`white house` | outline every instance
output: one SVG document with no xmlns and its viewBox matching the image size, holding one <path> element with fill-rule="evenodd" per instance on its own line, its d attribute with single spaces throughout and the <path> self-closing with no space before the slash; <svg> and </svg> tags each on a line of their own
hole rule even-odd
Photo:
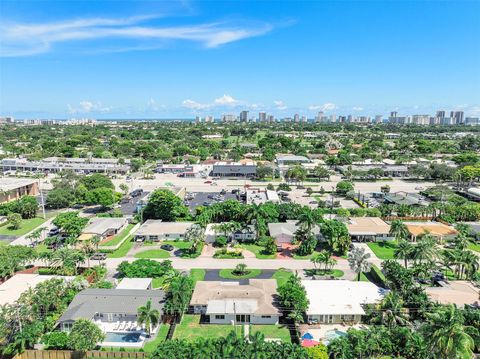
<svg viewBox="0 0 480 359">
<path fill-rule="evenodd" d="M 369 282 L 338 280 L 303 280 L 302 284 L 305 288 L 309 304 L 306 314 L 309 323 L 337 324 L 342 323 L 357 323 L 361 321 L 361 317 L 365 314 L 364 305 L 377 303 L 382 300 L 387 291 Z"/>
<path fill-rule="evenodd" d="M 254 226 L 248 225 L 249 226 L 232 231 L 227 231 L 226 236 L 227 240 L 233 240 L 241 242 L 246 241 L 253 241 L 256 236 L 256 232 Z M 225 233 L 220 230 L 218 226 L 223 223 L 211 223 L 207 225 L 205 232 L 205 243 L 214 243 L 217 237 L 225 236 Z"/>
<path fill-rule="evenodd" d="M 197 281 L 190 303 L 193 308 L 194 313 L 205 315 L 209 323 L 220 324 L 277 324 L 279 320 L 280 311 L 274 304 L 274 300 L 277 290 L 277 284 L 275 279 L 250 279 L 247 284 L 241 284 L 237 282 Z"/>
<path fill-rule="evenodd" d="M 297 224 L 299 222 L 295 220 L 289 220 L 283 223 L 269 223 L 268 226 L 270 236 L 275 240 L 277 246 L 281 246 L 282 244 L 286 244 L 291 243 L 294 239 L 296 231 L 300 228 Z M 320 229 L 317 225 L 312 228 L 312 233 L 319 239 L 321 238 Z"/>
<path fill-rule="evenodd" d="M 184 239 L 187 231 L 194 223 L 192 222 L 162 222 L 162 220 L 154 220 L 150 219 L 143 223 L 134 234 L 135 241 L 156 241 L 167 240 Z"/>
</svg>

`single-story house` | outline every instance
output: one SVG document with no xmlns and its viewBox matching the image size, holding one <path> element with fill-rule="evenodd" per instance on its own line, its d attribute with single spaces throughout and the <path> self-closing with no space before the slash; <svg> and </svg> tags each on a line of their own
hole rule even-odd
<svg viewBox="0 0 480 359">
<path fill-rule="evenodd" d="M 423 235 L 428 234 L 436 238 L 441 241 L 449 239 L 453 239 L 459 232 L 453 227 L 439 222 L 404 222 L 410 234 L 412 240 L 415 241 L 418 237 Z"/>
<path fill-rule="evenodd" d="M 116 287 L 116 289 L 142 290 L 148 290 L 152 289 L 152 279 L 150 278 L 123 278 L 120 282 Z"/>
<path fill-rule="evenodd" d="M 472 306 L 480 308 L 480 292 L 477 288 L 473 286 L 471 282 L 465 281 L 450 281 L 448 284 L 446 283 L 439 287 L 430 287 L 426 288 L 426 292 L 432 301 L 445 305 L 450 304 L 455 304 L 457 307 Z"/>
<path fill-rule="evenodd" d="M 340 280 L 303 280 L 302 284 L 305 288 L 307 297 L 309 301 L 309 306 L 306 312 L 307 318 L 309 323 L 337 324 L 344 323 L 357 323 L 361 321 L 362 315 L 365 315 L 364 305 L 378 303 L 385 295 L 387 291 L 369 282 Z"/>
<path fill-rule="evenodd" d="M 115 235 L 122 231 L 128 224 L 128 220 L 124 217 L 115 218 L 105 217 L 95 217 L 90 219 L 87 225 L 80 236 L 79 236 L 78 240 L 83 241 L 88 240 L 98 235 L 102 240 Z"/>
<path fill-rule="evenodd" d="M 296 230 L 297 231 L 299 227 L 297 224 L 299 222 L 295 220 L 288 220 L 283 223 L 269 223 L 268 226 L 270 236 L 274 239 L 277 244 L 277 246 L 281 246 L 283 244 L 287 244 L 291 243 L 294 239 Z M 313 226 L 312 233 L 319 239 L 321 239 L 320 229 L 319 226 Z"/>
<path fill-rule="evenodd" d="M 135 241 L 156 241 L 167 240 L 184 239 L 187 231 L 194 223 L 192 222 L 164 222 L 161 220 L 156 220 L 150 219 L 143 223 L 134 234 Z"/>
<path fill-rule="evenodd" d="M 70 276 L 42 275 L 36 274 L 16 274 L 4 282 L 0 284 L 0 305 L 8 304 L 12 304 L 20 298 L 21 294 L 30 289 L 34 288 L 39 284 L 45 281 L 56 278 L 60 278 L 69 281 L 73 280 L 76 277 Z"/>
<path fill-rule="evenodd" d="M 62 331 L 70 331 L 75 321 L 79 319 L 88 319 L 95 323 L 105 332 L 109 332 L 122 331 L 134 329 L 140 331 L 137 321 L 137 316 L 138 308 L 145 305 L 150 300 L 152 308 L 158 310 L 162 316 L 165 299 L 165 293 L 160 290 L 139 290 L 117 289 L 105 289 L 95 288 L 93 289 L 86 289 L 77 294 L 57 323 L 59 327 Z M 121 323 L 123 328 L 119 329 Z"/>
<path fill-rule="evenodd" d="M 352 240 L 356 241 L 383 240 L 388 239 L 390 230 L 390 226 L 379 217 L 350 217 L 345 223 Z"/>
<path fill-rule="evenodd" d="M 193 308 L 194 313 L 204 315 L 210 323 L 219 324 L 230 324 L 234 323 L 243 324 L 277 324 L 281 313 L 275 304 L 275 299 L 277 291 L 277 283 L 275 279 L 250 279 L 247 284 L 241 284 L 237 282 L 201 281 L 197 282 L 189 305 Z"/>
<path fill-rule="evenodd" d="M 256 237 L 256 233 L 254 225 L 249 225 L 242 228 L 232 231 L 227 231 L 226 236 L 227 240 L 234 240 L 239 242 L 248 241 L 253 241 Z M 214 243 L 217 237 L 225 236 L 225 233 L 218 228 L 223 223 L 211 223 L 207 225 L 205 232 L 205 243 Z"/>
</svg>

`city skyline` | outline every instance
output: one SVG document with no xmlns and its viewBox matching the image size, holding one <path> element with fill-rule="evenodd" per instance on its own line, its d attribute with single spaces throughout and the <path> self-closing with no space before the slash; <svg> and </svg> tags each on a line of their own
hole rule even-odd
<svg viewBox="0 0 480 359">
<path fill-rule="evenodd" d="M 148 119 L 193 118 L 212 114 L 219 118 L 223 113 L 256 112 L 264 111 L 280 118 L 298 115 L 312 118 L 320 111 L 330 114 L 351 114 L 361 116 L 387 115 L 393 111 L 404 114 L 431 114 L 438 110 L 463 111 L 468 116 L 480 116 L 480 46 L 471 46 L 479 41 L 480 27 L 475 15 L 480 9 L 480 4 L 473 2 L 258 2 L 216 2 L 214 8 L 203 2 L 123 2 L 119 5 L 100 1 L 92 5 L 86 2 L 30 1 L 23 2 L 3 1 L 2 6 L 0 44 L 0 116 L 13 116 L 17 118 L 143 118 Z M 448 26 L 437 19 L 449 18 Z"/>
</svg>

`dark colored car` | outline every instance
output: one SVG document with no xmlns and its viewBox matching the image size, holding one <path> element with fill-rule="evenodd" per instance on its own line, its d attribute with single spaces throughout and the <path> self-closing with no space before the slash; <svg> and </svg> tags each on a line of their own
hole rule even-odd
<svg viewBox="0 0 480 359">
<path fill-rule="evenodd" d="M 174 248 L 175 247 L 169 244 L 163 244 L 162 246 L 161 244 L 161 249 L 168 251 L 172 251 Z"/>
<path fill-rule="evenodd" d="M 48 233 L 48 236 L 55 236 L 59 234 L 60 232 L 58 228 L 57 227 L 53 227 L 53 229 L 52 227 Z"/>
<path fill-rule="evenodd" d="M 93 260 L 105 260 L 106 258 L 106 254 L 104 253 L 96 253 L 90 258 Z"/>
</svg>

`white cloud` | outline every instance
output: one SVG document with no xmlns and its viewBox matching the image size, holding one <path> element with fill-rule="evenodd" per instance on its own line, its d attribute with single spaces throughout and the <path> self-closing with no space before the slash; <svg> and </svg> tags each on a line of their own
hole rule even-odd
<svg viewBox="0 0 480 359">
<path fill-rule="evenodd" d="M 288 108 L 284 102 L 280 100 L 276 100 L 275 99 L 274 104 L 277 110 L 286 110 Z"/>
<path fill-rule="evenodd" d="M 362 107 L 356 106 L 352 108 L 353 111 L 357 111 L 359 112 L 364 110 L 364 108 Z"/>
<path fill-rule="evenodd" d="M 238 104 L 240 102 L 232 97 L 232 96 L 224 94 L 223 96 L 214 100 L 214 103 L 218 105 L 224 105 L 233 106 Z"/>
<path fill-rule="evenodd" d="M 67 106 L 69 114 L 90 113 L 94 112 L 97 113 L 103 113 L 111 111 L 111 107 L 104 106 L 99 102 L 95 102 L 84 100 L 85 101 L 80 101 L 78 106 L 73 106 L 69 104 Z"/>
<path fill-rule="evenodd" d="M 192 100 L 188 99 L 182 102 L 182 106 L 189 109 L 195 110 L 199 110 L 208 108 L 210 106 L 207 104 L 202 104 Z"/>
<path fill-rule="evenodd" d="M 329 111 L 334 110 L 338 107 L 335 104 L 331 103 L 326 103 L 322 105 L 310 105 L 308 109 L 312 111 L 320 111 L 318 110 L 325 111 Z"/>
<path fill-rule="evenodd" d="M 179 40 L 195 42 L 207 48 L 214 48 L 229 43 L 252 37 L 263 35 L 271 31 L 272 26 L 268 24 L 243 26 L 235 25 L 228 25 L 224 23 L 212 23 L 178 26 L 168 26 L 140 25 L 145 21 L 159 16 L 137 16 L 122 19 L 108 18 L 89 18 L 69 20 L 61 22 L 38 23 L 32 24 L 8 23 L 4 21 L 0 29 L 0 52 L 3 57 L 29 56 L 50 51 L 55 44 L 76 41 L 84 41 L 100 39 L 114 39 L 152 41 L 156 44 L 166 41 Z M 135 50 L 135 46 L 122 48 Z"/>
</svg>

